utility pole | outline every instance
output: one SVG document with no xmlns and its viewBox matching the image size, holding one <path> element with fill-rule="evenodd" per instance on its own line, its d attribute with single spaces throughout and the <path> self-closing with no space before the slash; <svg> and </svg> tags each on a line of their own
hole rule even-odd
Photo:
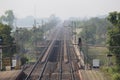
<svg viewBox="0 0 120 80">
<path fill-rule="evenodd" d="M 2 45 L 0 45 L 0 62 L 1 66 L 0 64 L 0 70 L 2 70 Z"/>
<path fill-rule="evenodd" d="M 43 37 L 45 40 L 45 25 L 44 20 L 41 20 L 41 26 L 43 30 Z"/>
<path fill-rule="evenodd" d="M 76 28 L 76 22 L 74 21 L 72 21 L 72 33 L 74 37 L 73 39 L 74 39 L 75 44 L 77 44 L 77 40 L 76 42 L 77 39 L 77 35 Z M 73 30 L 73 27 L 75 27 L 75 30 Z"/>
<path fill-rule="evenodd" d="M 36 27 L 36 19 L 34 19 L 34 27 Z"/>
<path fill-rule="evenodd" d="M 0 36 L 0 68 L 2 71 L 2 46 L 3 40 L 2 36 Z"/>
<path fill-rule="evenodd" d="M 37 23 L 36 20 L 36 6 L 34 4 L 34 27 L 38 26 L 35 24 Z"/>
<path fill-rule="evenodd" d="M 88 47 L 87 42 L 88 44 L 87 33 L 87 25 L 86 27 L 85 30 L 86 28 L 85 33 L 86 33 L 85 36 L 87 37 L 85 37 L 86 49 L 86 65 L 88 69 Z"/>
<path fill-rule="evenodd" d="M 71 22 L 72 24 L 71 28 L 72 26 L 72 41 L 74 39 L 73 36 L 73 28 L 74 24 L 73 26 L 73 21 Z"/>
<path fill-rule="evenodd" d="M 74 22 L 75 26 L 75 44 L 77 44 L 77 40 L 76 42 L 77 38 L 76 40 L 77 36 L 76 27 L 76 23 L 78 22 Z"/>
</svg>

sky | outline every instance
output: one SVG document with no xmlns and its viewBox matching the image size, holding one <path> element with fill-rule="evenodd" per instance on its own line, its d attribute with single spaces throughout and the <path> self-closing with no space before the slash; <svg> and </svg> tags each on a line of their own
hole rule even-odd
<svg viewBox="0 0 120 80">
<path fill-rule="evenodd" d="M 27 16 L 42 17 L 48 17 L 53 14 L 54 14 L 59 17 L 63 19 L 68 19 L 70 17 L 82 17 L 80 18 L 89 17 L 93 17 L 101 15 L 107 15 L 109 12 L 116 11 L 120 12 L 120 0 L 0 0 L 0 16 L 3 15 L 6 10 L 13 10 L 14 13 L 17 18 L 22 18 Z"/>
</svg>

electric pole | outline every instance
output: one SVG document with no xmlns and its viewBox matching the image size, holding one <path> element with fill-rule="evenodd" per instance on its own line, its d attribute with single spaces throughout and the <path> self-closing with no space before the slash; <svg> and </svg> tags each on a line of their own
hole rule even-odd
<svg viewBox="0 0 120 80">
<path fill-rule="evenodd" d="M 0 36 L 0 68 L 2 71 L 2 46 L 3 40 L 2 36 Z"/>
<path fill-rule="evenodd" d="M 76 23 L 78 22 L 74 22 L 75 26 L 75 44 L 77 44 L 77 40 L 76 42 L 77 38 L 76 40 L 77 36 L 76 27 Z"/>
<path fill-rule="evenodd" d="M 88 69 L 88 44 L 87 45 L 88 41 L 87 37 L 88 33 L 87 35 L 88 31 L 87 33 L 87 27 L 86 25 L 85 31 L 86 35 L 85 33 L 85 37 L 86 49 L 86 63 L 87 65 L 86 65 Z"/>
</svg>

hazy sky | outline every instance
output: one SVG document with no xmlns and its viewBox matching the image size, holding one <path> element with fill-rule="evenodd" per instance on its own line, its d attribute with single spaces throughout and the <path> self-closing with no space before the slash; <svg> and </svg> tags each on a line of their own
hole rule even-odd
<svg viewBox="0 0 120 80">
<path fill-rule="evenodd" d="M 48 17 L 52 14 L 56 14 L 54 15 L 61 17 L 63 19 L 67 19 L 69 17 L 91 17 L 95 16 L 108 14 L 109 12 L 114 11 L 119 11 L 120 13 L 120 0 L 0 0 L 0 17 L 5 11 L 10 9 L 14 11 L 14 13 L 17 18 L 21 18 L 23 17 L 32 15 L 33 16 L 34 16 L 36 11 L 36 16 L 39 17 Z"/>
</svg>

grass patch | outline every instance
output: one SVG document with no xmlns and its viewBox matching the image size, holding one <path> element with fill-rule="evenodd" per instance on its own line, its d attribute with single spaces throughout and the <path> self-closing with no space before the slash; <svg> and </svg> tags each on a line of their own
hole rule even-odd
<svg viewBox="0 0 120 80">
<path fill-rule="evenodd" d="M 115 56 L 113 56 L 110 58 L 107 57 L 108 52 L 109 52 L 107 48 L 105 47 L 95 47 L 91 46 L 93 47 L 90 46 L 88 50 L 88 55 L 90 58 L 89 62 L 90 61 L 90 59 L 92 64 L 92 59 L 100 59 L 100 65 L 101 65 L 100 69 L 103 73 L 106 79 L 109 80 L 120 80 L 120 74 L 116 72 L 119 70 L 118 69 L 115 65 Z"/>
<path fill-rule="evenodd" d="M 89 47 L 88 51 L 88 55 L 90 63 L 92 64 L 92 60 L 95 59 L 99 59 L 100 61 L 100 65 L 104 65 L 108 64 L 108 59 L 106 55 L 108 51 L 108 49 L 104 47 Z"/>
<path fill-rule="evenodd" d="M 27 57 L 29 63 L 30 62 L 36 62 L 36 56 L 33 54 L 26 54 L 25 56 Z"/>
</svg>

